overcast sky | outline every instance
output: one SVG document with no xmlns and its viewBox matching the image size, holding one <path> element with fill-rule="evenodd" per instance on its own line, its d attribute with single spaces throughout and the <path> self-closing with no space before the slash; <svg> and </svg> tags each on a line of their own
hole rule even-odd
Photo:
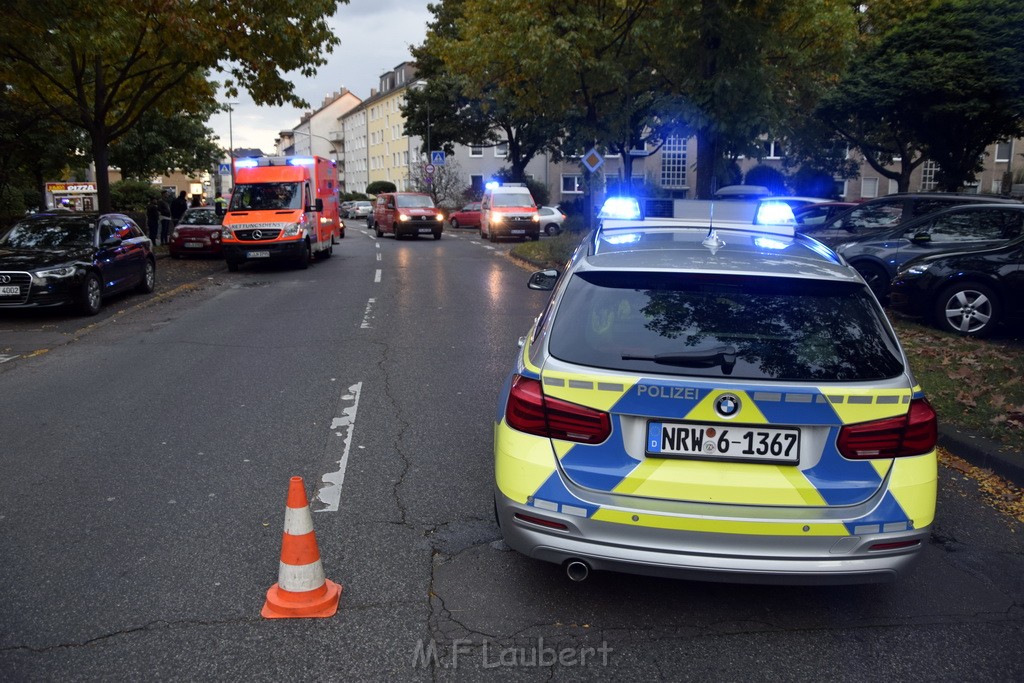
<svg viewBox="0 0 1024 683">
<path fill-rule="evenodd" d="M 380 75 L 411 59 L 409 48 L 422 43 L 431 15 L 427 8 L 427 0 L 350 0 L 349 4 L 341 4 L 333 17 L 329 21 L 341 43 L 328 57 L 328 63 L 320 68 L 315 78 L 307 79 L 300 76 L 295 85 L 296 93 L 310 103 L 312 111 L 319 108 L 326 96 L 344 86 L 365 101 L 370 95 L 370 89 L 378 86 Z M 230 122 L 227 113 L 215 115 L 209 123 L 225 149 L 229 147 L 229 137 L 233 140 L 234 148 L 259 148 L 268 153 L 273 151 L 274 141 L 282 130 L 289 130 L 296 126 L 305 110 L 288 107 L 259 107 L 243 92 L 236 100 Z"/>
</svg>

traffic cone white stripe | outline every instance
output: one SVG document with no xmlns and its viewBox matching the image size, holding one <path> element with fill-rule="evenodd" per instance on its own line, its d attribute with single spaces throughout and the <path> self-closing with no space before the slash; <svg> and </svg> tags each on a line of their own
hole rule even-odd
<svg viewBox="0 0 1024 683">
<path fill-rule="evenodd" d="M 313 524 L 310 511 L 308 506 L 298 509 L 290 508 L 286 508 L 284 527 L 284 533 L 294 536 L 301 536 L 313 532 Z"/>
<path fill-rule="evenodd" d="M 291 565 L 281 562 L 279 566 L 279 573 L 278 584 L 282 590 L 293 592 L 302 592 L 315 590 L 322 587 L 325 582 L 325 574 L 321 562 L 319 561 L 306 565 Z"/>
</svg>

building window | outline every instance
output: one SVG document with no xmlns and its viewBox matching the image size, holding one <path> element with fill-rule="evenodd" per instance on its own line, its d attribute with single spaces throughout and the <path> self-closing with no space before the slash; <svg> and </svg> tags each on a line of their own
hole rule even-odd
<svg viewBox="0 0 1024 683">
<path fill-rule="evenodd" d="M 470 180 L 470 185 L 472 193 L 476 194 L 478 193 L 482 193 L 484 188 L 484 176 L 482 175 L 472 174 L 469 176 Z"/>
<path fill-rule="evenodd" d="M 781 159 L 783 154 L 783 149 L 781 141 L 774 140 L 764 142 L 765 150 L 765 158 L 770 159 Z"/>
<path fill-rule="evenodd" d="M 478 145 L 470 145 L 469 156 L 472 157 L 483 157 L 483 147 Z"/>
<path fill-rule="evenodd" d="M 1012 141 L 1003 141 L 996 144 L 995 159 L 996 162 L 1010 162 L 1012 155 Z"/>
<path fill-rule="evenodd" d="M 582 194 L 582 177 L 579 175 L 561 175 L 561 188 L 562 194 Z"/>
<path fill-rule="evenodd" d="M 873 198 L 878 196 L 878 178 L 865 178 L 862 180 L 861 195 L 862 198 Z"/>
<path fill-rule="evenodd" d="M 686 153 L 686 140 L 678 136 L 671 136 L 666 139 L 662 148 L 661 167 L 661 186 L 665 188 L 686 188 L 687 184 L 686 171 L 687 162 Z"/>
<path fill-rule="evenodd" d="M 922 178 L 920 190 L 923 191 L 932 191 L 935 189 L 936 185 L 935 177 L 938 166 L 934 161 L 926 161 L 922 167 Z"/>
<path fill-rule="evenodd" d="M 494 147 L 494 156 L 497 158 L 507 158 L 508 154 L 508 143 L 509 142 L 505 141 L 500 143 Z"/>
</svg>

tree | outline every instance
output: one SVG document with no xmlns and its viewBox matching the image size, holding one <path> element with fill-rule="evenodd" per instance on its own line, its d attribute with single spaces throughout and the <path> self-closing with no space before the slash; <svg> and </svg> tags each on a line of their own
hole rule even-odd
<svg viewBox="0 0 1024 683">
<path fill-rule="evenodd" d="M 857 4 L 841 0 L 768 0 L 752 3 L 741 0 L 693 0 L 683 3 L 655 3 L 649 27 L 652 39 L 645 43 L 651 63 L 666 80 L 668 89 L 677 97 L 677 111 L 697 139 L 696 195 L 705 199 L 714 193 L 714 180 L 737 155 L 761 155 L 760 138 L 765 134 L 780 131 L 801 111 L 810 109 L 847 62 L 856 38 Z"/>
<path fill-rule="evenodd" d="M 436 207 L 450 207 L 461 205 L 462 199 L 467 189 L 462 170 L 454 159 L 448 159 L 444 165 L 436 165 L 433 173 L 428 175 L 425 171 L 425 164 L 416 164 L 412 178 L 414 191 L 430 194 Z"/>
<path fill-rule="evenodd" d="M 941 189 L 955 190 L 971 180 L 980 167 L 987 144 L 1024 133 L 1024 73 L 1020 68 L 1020 45 L 1024 43 L 1024 7 L 1015 0 L 944 0 L 924 8 L 893 27 L 858 58 L 835 91 L 824 99 L 817 114 L 863 153 L 864 158 L 880 175 L 897 181 L 899 191 L 909 191 L 911 172 L 930 158 L 939 165 L 936 181 Z M 887 168 L 898 158 L 898 169 Z"/>
<path fill-rule="evenodd" d="M 147 178 L 163 174 L 176 169 L 186 173 L 194 173 L 210 169 L 221 157 L 222 153 L 206 121 L 216 108 L 206 106 L 196 112 L 176 111 L 166 116 L 155 110 L 151 110 L 142 115 L 138 123 L 110 146 L 110 163 L 120 169 L 124 178 Z"/>
<path fill-rule="evenodd" d="M 377 195 L 383 193 L 396 192 L 397 188 L 395 184 L 389 181 L 373 181 L 366 187 L 366 194 L 371 195 Z"/>
<path fill-rule="evenodd" d="M 208 69 L 227 73 L 225 88 L 229 98 L 244 87 L 258 104 L 307 104 L 295 94 L 293 82 L 283 75 L 293 71 L 308 77 L 326 60 L 322 55 L 339 42 L 325 21 L 343 0 L 307 0 L 301 3 L 282 3 L 271 0 L 87 0 L 70 3 L 53 0 L 9 0 L 0 30 L 0 80 L 10 83 L 19 95 L 44 107 L 55 117 L 87 133 L 96 168 L 100 210 L 110 210 L 108 170 L 109 145 L 134 127 L 146 112 L 154 108 L 169 114 L 168 93 L 175 93 L 176 104 L 187 112 L 212 99 L 215 85 L 205 79 Z"/>
</svg>

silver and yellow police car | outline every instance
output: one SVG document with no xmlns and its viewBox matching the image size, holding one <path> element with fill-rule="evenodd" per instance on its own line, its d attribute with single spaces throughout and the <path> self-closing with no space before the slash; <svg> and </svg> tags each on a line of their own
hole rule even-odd
<svg viewBox="0 0 1024 683">
<path fill-rule="evenodd" d="M 856 271 L 827 247 L 793 231 L 791 218 L 716 225 L 710 221 L 643 219 L 635 200 L 606 206 L 600 227 L 583 241 L 563 271 L 535 272 L 528 286 L 553 293 L 527 336 L 500 395 L 494 429 L 496 514 L 505 542 L 523 555 L 562 565 L 573 581 L 600 570 L 729 582 L 812 584 L 872 583 L 894 580 L 909 571 L 927 539 L 937 503 L 936 418 L 879 303 Z"/>
</svg>

